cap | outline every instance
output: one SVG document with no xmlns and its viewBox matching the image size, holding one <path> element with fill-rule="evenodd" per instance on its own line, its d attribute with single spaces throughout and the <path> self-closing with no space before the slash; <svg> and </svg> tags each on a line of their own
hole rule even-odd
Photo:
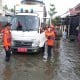
<svg viewBox="0 0 80 80">
<path fill-rule="evenodd" d="M 13 24 L 8 23 L 7 22 L 5 26 L 11 26 Z"/>
</svg>

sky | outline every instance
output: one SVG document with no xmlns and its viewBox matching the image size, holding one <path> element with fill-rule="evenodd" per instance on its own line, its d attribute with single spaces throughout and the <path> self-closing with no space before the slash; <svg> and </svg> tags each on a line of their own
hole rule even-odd
<svg viewBox="0 0 80 80">
<path fill-rule="evenodd" d="M 56 10 L 54 11 L 57 11 L 57 15 L 61 15 L 65 13 L 65 12 L 69 10 L 69 8 L 73 8 L 75 6 L 79 3 L 80 3 L 80 0 L 44 0 L 44 1 L 46 5 L 47 10 L 49 10 L 49 6 L 51 2 L 52 3 L 55 5 Z M 3 5 L 6 4 L 7 4 L 9 8 L 13 7 L 14 5 L 15 4 L 20 3 L 21 0 L 3 0 Z"/>
</svg>

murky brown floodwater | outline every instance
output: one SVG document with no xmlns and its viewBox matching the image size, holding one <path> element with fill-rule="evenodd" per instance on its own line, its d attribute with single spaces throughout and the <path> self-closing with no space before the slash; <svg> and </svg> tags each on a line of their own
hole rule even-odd
<svg viewBox="0 0 80 80">
<path fill-rule="evenodd" d="M 36 55 L 16 55 L 18 54 L 12 55 L 11 59 L 9 63 L 5 62 L 5 56 L 4 52 L 2 48 L 0 48 L 0 80 L 80 80 L 80 47 L 78 43 L 76 42 L 71 42 L 67 41 L 63 42 L 62 40 L 57 42 L 56 40 L 56 45 L 54 53 L 54 61 L 53 63 L 49 61 L 48 62 L 44 62 L 42 56 L 42 54 Z"/>
</svg>

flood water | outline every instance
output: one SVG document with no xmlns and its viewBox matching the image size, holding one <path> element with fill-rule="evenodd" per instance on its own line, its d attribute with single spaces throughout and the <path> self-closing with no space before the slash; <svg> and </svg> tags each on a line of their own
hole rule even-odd
<svg viewBox="0 0 80 80">
<path fill-rule="evenodd" d="M 80 47 L 78 43 L 76 42 L 71 42 L 67 40 L 65 41 L 59 40 L 61 41 L 57 40 L 59 41 L 56 41 L 56 44 L 54 50 L 54 62 L 49 62 L 51 61 L 44 62 L 43 59 L 42 53 L 41 53 L 37 55 L 34 55 L 30 54 L 32 55 L 26 54 L 22 55 L 18 53 L 19 54 L 13 54 L 11 57 L 11 58 L 10 62 L 5 62 L 5 53 L 1 45 L 0 52 L 0 80 L 80 80 Z"/>
</svg>

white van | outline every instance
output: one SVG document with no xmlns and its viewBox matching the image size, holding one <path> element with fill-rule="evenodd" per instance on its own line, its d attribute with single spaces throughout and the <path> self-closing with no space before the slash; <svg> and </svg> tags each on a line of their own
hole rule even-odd
<svg viewBox="0 0 80 80">
<path fill-rule="evenodd" d="M 26 52 L 24 53 L 28 52 L 30 53 L 33 52 L 38 52 L 41 47 L 43 47 L 46 39 L 45 36 L 45 34 L 43 33 L 40 34 L 39 27 L 40 29 L 40 20 L 37 14 L 33 13 L 20 13 L 16 15 L 12 18 L 11 25 L 12 23 L 11 27 L 12 39 L 12 50 L 13 54 L 15 52 Z"/>
</svg>

